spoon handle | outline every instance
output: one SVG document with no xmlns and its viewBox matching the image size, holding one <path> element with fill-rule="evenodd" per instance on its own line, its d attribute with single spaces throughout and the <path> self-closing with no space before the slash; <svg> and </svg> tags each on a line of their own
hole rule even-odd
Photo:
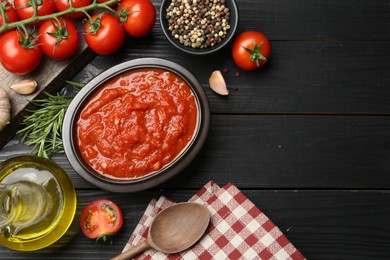
<svg viewBox="0 0 390 260">
<path fill-rule="evenodd" d="M 145 241 L 138 245 L 118 255 L 111 259 L 112 260 L 125 260 L 130 259 L 135 256 L 145 251 L 146 250 L 151 248 L 151 247 L 147 239 Z"/>
</svg>

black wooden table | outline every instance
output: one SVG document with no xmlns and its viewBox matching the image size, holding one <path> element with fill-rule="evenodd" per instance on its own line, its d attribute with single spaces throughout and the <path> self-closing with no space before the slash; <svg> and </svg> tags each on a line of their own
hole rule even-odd
<svg viewBox="0 0 390 260">
<path fill-rule="evenodd" d="M 230 181 L 240 188 L 282 231 L 308 259 L 390 259 L 390 4 L 390 0 L 317 0 L 279 0 L 237 0 L 240 14 L 238 33 L 248 30 L 259 30 L 269 37 L 272 47 L 272 55 L 268 66 L 254 72 L 242 72 L 233 63 L 229 48 L 211 56 L 199 57 L 183 53 L 171 46 L 163 36 L 158 19 L 151 35 L 141 39 L 127 38 L 125 46 L 119 53 L 107 57 L 98 56 L 72 80 L 86 83 L 92 76 L 121 62 L 142 57 L 158 57 L 174 61 L 189 69 L 201 82 L 208 95 L 212 114 L 210 131 L 204 147 L 193 163 L 181 173 L 164 184 L 146 191 L 127 194 L 117 194 L 103 191 L 87 183 L 74 172 L 64 154 L 51 158 L 65 169 L 77 189 L 78 203 L 76 221 L 83 206 L 94 199 L 108 198 L 117 202 L 123 210 L 125 217 L 125 226 L 114 238 L 113 244 L 96 244 L 82 235 L 76 223 L 67 234 L 68 241 L 62 241 L 47 250 L 24 254 L 0 247 L 0 259 L 108 259 L 121 251 L 150 200 L 164 194 L 177 201 L 186 201 L 203 185 L 211 180 L 222 186 Z M 218 96 L 209 89 L 208 79 L 212 71 L 229 69 L 224 75 L 231 91 L 228 97 Z M 20 143 L 20 139 L 16 136 L 0 152 L 0 161 L 28 152 L 29 148 Z M 153 3 L 159 10 L 160 0 Z"/>
</svg>

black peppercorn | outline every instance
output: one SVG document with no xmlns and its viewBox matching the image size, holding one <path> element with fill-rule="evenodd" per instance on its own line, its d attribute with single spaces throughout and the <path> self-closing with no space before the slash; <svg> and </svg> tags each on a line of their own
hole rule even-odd
<svg viewBox="0 0 390 260">
<path fill-rule="evenodd" d="M 167 13 L 166 18 L 168 22 L 168 28 L 171 32 L 172 36 L 185 46 L 190 46 L 193 48 L 207 48 L 219 43 L 225 38 L 230 27 L 229 23 L 230 17 L 230 13 L 229 9 L 225 4 L 225 0 L 172 0 L 172 1 L 166 10 Z"/>
</svg>

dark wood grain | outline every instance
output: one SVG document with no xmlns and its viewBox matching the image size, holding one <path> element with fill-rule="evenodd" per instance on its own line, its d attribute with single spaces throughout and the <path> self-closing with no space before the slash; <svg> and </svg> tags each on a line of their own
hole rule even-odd
<svg viewBox="0 0 390 260">
<path fill-rule="evenodd" d="M 383 40 L 390 40 L 390 30 L 388 25 L 390 6 L 388 0 L 377 0 L 374 4 L 370 1 L 358 0 L 348 0 L 344 1 L 330 0 L 329 1 L 323 0 L 318 1 L 302 0 L 291 1 L 287 0 L 276 1 L 270 0 L 253 1 L 249 0 L 237 0 L 241 16 L 240 22 L 239 31 L 256 29 L 262 31 L 273 40 Z"/>
<path fill-rule="evenodd" d="M 272 41 L 272 56 L 269 64 L 260 70 L 253 72 L 246 72 L 237 68 L 231 58 L 230 49 L 225 49 L 221 52 L 207 57 L 195 57 L 179 52 L 163 39 L 154 39 L 150 38 L 137 41 L 129 41 L 126 49 L 109 57 L 98 57 L 92 61 L 92 71 L 96 74 L 120 63 L 140 57 L 140 52 L 145 57 L 157 57 L 171 60 L 180 64 L 190 70 L 202 84 L 208 95 L 212 113 L 219 113 L 251 114 L 258 113 L 282 113 L 361 114 L 389 114 L 390 110 L 390 51 L 390 42 L 385 41 L 345 42 L 302 41 L 298 42 Z M 218 96 L 210 90 L 208 80 L 213 71 L 228 69 L 229 73 L 223 73 L 231 94 L 227 97 Z M 235 76 L 236 71 L 240 73 L 239 77 Z M 168 50 L 161 53 L 160 49 Z"/>
<path fill-rule="evenodd" d="M 309 259 L 331 259 L 335 258 L 352 259 L 386 259 L 390 254 L 389 242 L 390 238 L 390 233 L 388 216 L 390 212 L 390 193 L 381 191 L 320 191 L 268 190 L 264 191 L 252 190 L 242 190 L 281 230 Z M 76 259 L 109 259 L 120 252 L 136 226 L 150 200 L 164 194 L 179 202 L 188 200 L 196 191 L 192 190 L 187 191 L 179 190 L 172 191 L 164 190 L 162 191 L 150 191 L 127 195 L 117 195 L 100 191 L 78 191 L 78 197 L 79 201 L 76 216 L 77 222 L 81 209 L 91 200 L 104 197 L 116 201 L 122 208 L 125 218 L 124 227 L 113 239 L 113 245 L 97 243 L 92 240 L 85 238 L 80 231 L 77 223 L 73 225 L 67 236 L 50 248 L 32 253 L 12 252 L 0 247 L 0 258 L 7 259 Z M 222 181 L 219 185 L 225 185 Z"/>
<path fill-rule="evenodd" d="M 305 0 L 281 0 L 277 1 L 271 0 L 236 0 L 240 16 L 238 32 L 249 30 L 258 30 L 264 33 L 272 40 L 287 40 L 291 41 L 298 40 L 353 40 L 357 41 L 364 40 L 390 40 L 390 30 L 388 25 L 390 6 L 388 0 L 376 0 L 374 4 L 370 1 L 360 0 L 346 0 L 342 1 L 334 0 L 319 0 L 315 1 Z M 157 10 L 160 6 L 160 1 L 153 0 Z"/>
<path fill-rule="evenodd" d="M 249 188 L 268 188 L 273 189 L 284 188 L 366 189 L 390 189 L 390 122 L 386 116 L 294 116 L 290 115 L 282 116 L 259 116 L 253 115 L 243 116 L 214 115 L 211 119 L 211 128 L 205 144 L 201 152 L 190 165 L 176 177 L 162 185 L 162 187 L 172 189 L 188 188 L 193 189 L 201 186 L 212 179 L 218 182 L 230 181 L 242 187 Z M 94 188 L 76 174 L 63 154 L 52 158 L 68 172 L 76 188 Z M 19 154 L 28 153 L 29 149 L 16 140 L 3 148 L 0 154 L 0 161 Z"/>
<path fill-rule="evenodd" d="M 243 187 L 252 188 L 258 187 L 267 188 L 349 188 L 353 189 L 376 188 L 390 188 L 390 122 L 387 117 L 305 116 L 211 116 L 211 129 L 203 149 L 191 165 L 176 177 L 162 186 L 174 189 L 183 187 L 190 188 L 199 187 L 211 179 L 222 182 L 229 180 Z M 72 171 L 67 162 L 62 160 L 62 165 L 68 171 Z M 83 188 L 83 182 L 75 184 Z"/>
<path fill-rule="evenodd" d="M 139 57 L 156 56 L 179 62 L 193 72 L 208 90 L 208 75 L 214 70 L 227 68 L 231 71 L 225 76 L 231 91 L 231 97 L 223 100 L 209 91 L 213 113 L 281 113 L 285 112 L 298 113 L 387 113 L 389 108 L 390 89 L 387 87 L 390 81 L 390 49 L 389 40 L 390 31 L 387 25 L 389 9 L 388 1 L 378 1 L 373 5 L 365 1 L 315 1 L 296 1 L 293 5 L 287 1 L 264 1 L 252 3 L 247 1 L 237 1 L 242 15 L 239 31 L 254 29 L 260 30 L 268 35 L 272 42 L 272 62 L 264 69 L 256 73 L 247 73 L 240 71 L 242 77 L 235 77 L 235 72 L 239 71 L 231 59 L 229 47 L 218 54 L 206 57 L 194 57 L 179 52 L 164 38 L 158 22 L 150 36 L 142 39 L 135 39 L 128 37 L 126 45 L 121 52 L 108 58 L 97 59 L 95 66 L 104 70 L 123 61 Z M 10 95 L 13 108 L 11 124 L 1 132 L 0 147 L 4 145 L 18 128 L 25 108 L 28 104 L 28 100 L 35 98 L 44 90 L 55 92 L 65 85 L 64 81 L 73 77 L 94 55 L 86 50 L 85 42 L 81 41 L 83 43 L 78 55 L 72 59 L 64 61 L 54 61 L 46 58 L 36 71 L 26 76 L 15 76 L 1 68 L 0 73 L 4 87 Z M 39 84 L 38 91 L 28 96 L 17 95 L 8 89 L 12 84 L 24 78 L 35 78 Z M 160 3 L 155 1 L 156 10 L 160 8 Z M 270 19 L 271 14 L 280 19 Z M 358 35 L 357 39 L 347 34 Z M 271 33 L 276 31 L 280 36 Z M 286 42 L 278 40 L 290 40 Z"/>
<path fill-rule="evenodd" d="M 231 182 L 238 186 L 281 230 L 308 259 L 390 259 L 390 94 L 390 1 L 340 0 L 279 0 L 236 0 L 240 13 L 240 21 L 237 33 L 247 30 L 258 30 L 267 35 L 271 41 L 272 53 L 269 63 L 260 70 L 246 73 L 235 66 L 230 53 L 230 46 L 211 56 L 193 56 L 180 52 L 165 39 L 157 21 L 151 34 L 143 38 L 127 37 L 125 44 L 118 53 L 108 56 L 98 56 L 74 77 L 74 81 L 87 82 L 96 74 L 127 60 L 146 57 L 157 57 L 177 62 L 190 70 L 200 81 L 208 96 L 212 114 L 209 135 L 201 152 L 185 170 L 165 183 L 146 191 L 127 194 L 118 194 L 102 191 L 85 181 L 73 170 L 64 154 L 55 155 L 52 159 L 65 169 L 77 189 L 78 203 L 75 223 L 63 240 L 46 250 L 33 253 L 20 253 L 0 247 L 0 259 L 107 259 L 119 253 L 125 244 L 151 199 L 165 194 L 177 201 L 186 201 L 203 185 L 212 179 L 221 185 Z M 77 222 L 80 211 L 88 202 L 99 198 L 108 198 L 118 202 L 125 215 L 125 226 L 114 238 L 113 245 L 97 244 L 80 234 Z M 224 75 L 230 90 L 229 97 L 221 97 L 209 90 L 208 79 L 213 70 L 229 69 Z M 15 137 L 0 150 L 0 161 L 28 152 L 29 148 L 20 143 L 20 137 Z M 158 12 L 161 1 L 152 0 Z"/>
</svg>

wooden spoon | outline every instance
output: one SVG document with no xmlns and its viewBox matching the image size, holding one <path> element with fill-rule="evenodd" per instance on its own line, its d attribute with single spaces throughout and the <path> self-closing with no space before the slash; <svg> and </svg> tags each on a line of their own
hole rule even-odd
<svg viewBox="0 0 390 260">
<path fill-rule="evenodd" d="M 202 237 L 208 226 L 210 219 L 210 214 L 207 208 L 200 204 L 187 202 L 185 203 L 178 203 L 161 211 L 155 218 L 149 228 L 147 240 L 138 245 L 111 259 L 114 260 L 120 260 L 129 259 L 139 254 L 148 249 L 152 248 L 158 251 L 169 254 L 184 251 L 193 245 Z"/>
</svg>

